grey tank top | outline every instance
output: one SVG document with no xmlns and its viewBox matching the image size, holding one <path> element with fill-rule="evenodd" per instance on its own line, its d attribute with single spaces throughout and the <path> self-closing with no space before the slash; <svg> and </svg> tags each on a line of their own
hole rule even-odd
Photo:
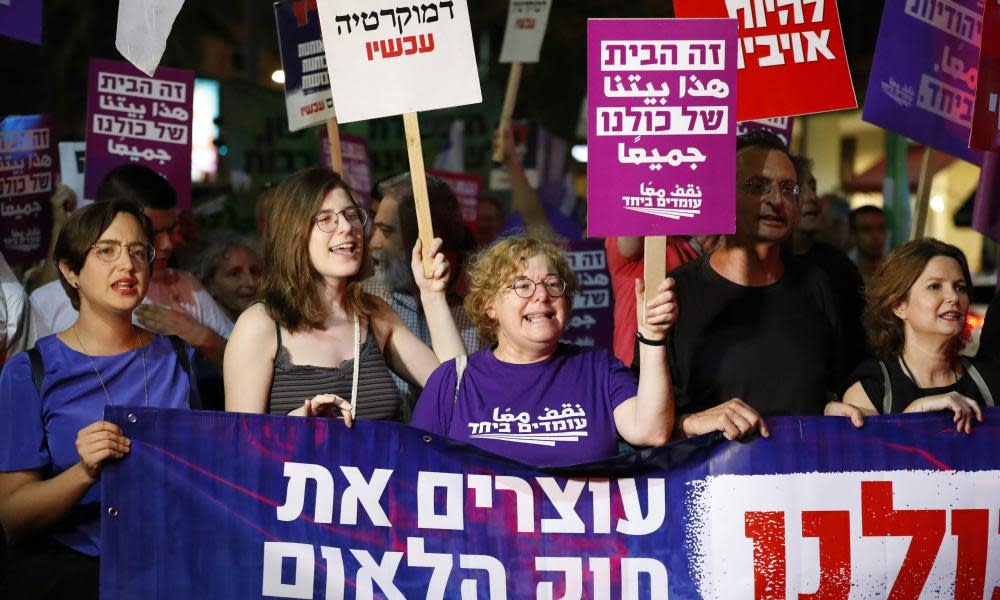
<svg viewBox="0 0 1000 600">
<path fill-rule="evenodd" d="M 269 413 L 274 414 L 285 414 L 302 406 L 305 400 L 320 394 L 334 394 L 350 401 L 354 362 L 353 358 L 346 360 L 337 367 L 323 367 L 293 364 L 289 353 L 282 343 L 280 325 L 276 324 L 278 348 L 274 362 L 274 371 L 270 392 Z M 402 415 L 402 402 L 398 390 L 387 366 L 369 321 L 366 338 L 360 350 L 360 362 L 356 418 L 368 420 L 399 420 Z"/>
</svg>

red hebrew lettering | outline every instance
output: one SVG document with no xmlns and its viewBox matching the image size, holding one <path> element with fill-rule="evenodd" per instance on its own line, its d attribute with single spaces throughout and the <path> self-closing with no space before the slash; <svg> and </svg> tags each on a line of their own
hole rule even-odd
<svg viewBox="0 0 1000 600">
<path fill-rule="evenodd" d="M 862 535 L 870 537 L 895 536 L 908 536 L 912 538 L 904 560 L 887 600 L 918 600 L 935 560 L 945 532 L 946 510 L 893 510 L 892 481 L 863 481 L 861 485 L 862 509 Z"/>
<path fill-rule="evenodd" d="M 532 18 L 523 18 L 516 20 L 516 27 L 519 29 L 535 29 L 536 20 Z"/>
<path fill-rule="evenodd" d="M 296 19 L 296 23 L 298 27 L 302 27 L 308 24 L 308 12 L 317 12 L 316 0 L 294 0 L 292 7 L 293 13 Z"/>
<path fill-rule="evenodd" d="M 802 516 L 802 537 L 819 537 L 820 582 L 816 592 L 808 594 L 799 593 L 798 600 L 847 600 L 851 591 L 850 511 L 803 511 Z"/>
<path fill-rule="evenodd" d="M 956 579 L 955 584 L 955 598 L 981 598 L 983 594 L 985 579 L 988 543 L 989 511 L 985 509 L 953 509 L 952 514 L 952 522 L 951 533 L 958 538 Z"/>
<path fill-rule="evenodd" d="M 755 600 L 785 600 L 786 591 L 785 524 L 784 512 L 745 512 L 745 536 L 753 540 L 754 546 L 753 552 Z"/>
</svg>

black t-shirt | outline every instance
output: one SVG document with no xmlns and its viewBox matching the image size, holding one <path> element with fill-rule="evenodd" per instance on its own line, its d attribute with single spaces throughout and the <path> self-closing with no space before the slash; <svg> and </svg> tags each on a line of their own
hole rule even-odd
<svg viewBox="0 0 1000 600">
<path fill-rule="evenodd" d="M 987 403 L 975 382 L 968 372 L 963 373 L 956 383 L 948 386 L 928 388 L 920 388 L 905 374 L 898 359 L 883 361 L 888 372 L 892 395 L 892 401 L 889 413 L 901 413 L 914 401 L 923 397 L 939 395 L 955 391 L 977 402 L 982 406 Z M 859 365 L 849 378 L 845 390 L 859 380 L 869 399 L 880 414 L 884 414 L 885 377 L 878 360 L 868 359 Z M 994 364 L 978 360 L 972 361 L 992 394 L 999 389 L 997 385 L 1000 381 L 1000 373 Z"/>
<path fill-rule="evenodd" d="M 677 392 L 678 412 L 693 413 L 709 409 L 733 398 L 740 398 L 763 415 L 822 415 L 827 391 L 836 391 L 840 376 L 843 372 L 838 317 L 826 277 L 818 268 L 793 259 L 785 260 L 785 273 L 777 283 L 760 287 L 747 287 L 730 282 L 712 269 L 706 256 L 678 268 L 669 275 L 675 279 L 679 313 L 678 322 L 669 330 L 667 347 L 674 387 Z"/>
</svg>

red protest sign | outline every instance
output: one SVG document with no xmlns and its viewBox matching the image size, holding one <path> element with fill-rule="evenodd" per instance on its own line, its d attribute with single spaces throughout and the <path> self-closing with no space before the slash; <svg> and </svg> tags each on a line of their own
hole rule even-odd
<svg viewBox="0 0 1000 600">
<path fill-rule="evenodd" d="M 978 81 L 969 147 L 996 152 L 1000 150 L 1000 36 L 992 35 L 982 35 L 978 73 Z M 982 31 L 1000 31 L 1000 2 L 990 1 L 985 3 Z"/>
<path fill-rule="evenodd" d="M 675 16 L 681 18 L 736 18 L 739 24 L 737 96 L 737 121 L 744 121 L 856 108 L 857 104 L 846 55 L 836 0 L 674 0 Z"/>
</svg>

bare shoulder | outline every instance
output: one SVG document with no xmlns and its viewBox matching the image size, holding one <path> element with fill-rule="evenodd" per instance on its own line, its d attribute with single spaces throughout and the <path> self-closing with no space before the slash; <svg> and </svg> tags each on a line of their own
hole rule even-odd
<svg viewBox="0 0 1000 600">
<path fill-rule="evenodd" d="M 240 343 L 257 351 L 266 350 L 273 354 L 277 347 L 275 322 L 268 313 L 263 303 L 256 303 L 244 310 L 238 318 L 233 331 L 232 338 L 238 338 Z"/>
</svg>

